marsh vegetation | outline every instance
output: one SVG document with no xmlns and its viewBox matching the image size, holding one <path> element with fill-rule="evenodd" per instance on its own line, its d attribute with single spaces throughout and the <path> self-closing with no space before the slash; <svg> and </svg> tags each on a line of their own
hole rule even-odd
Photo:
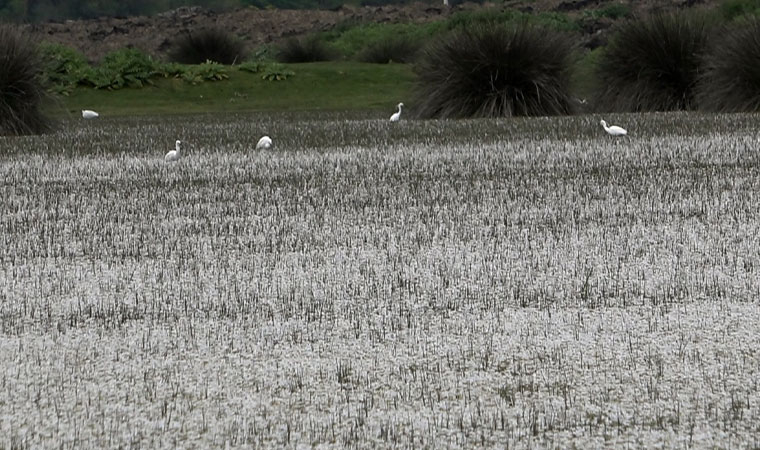
<svg viewBox="0 0 760 450">
<path fill-rule="evenodd" d="M 760 444 L 758 257 L 760 246 L 760 178 L 755 117 L 747 115 L 650 114 L 607 117 L 629 129 L 630 137 L 616 140 L 604 134 L 597 117 L 387 122 L 386 115 L 303 114 L 123 118 L 68 122 L 52 135 L 0 139 L 0 448 L 359 447 L 449 448 L 750 447 Z M 177 138 L 183 141 L 183 160 L 167 166 L 162 159 Z M 266 132 L 278 143 L 274 150 L 257 153 L 252 146 Z"/>
</svg>

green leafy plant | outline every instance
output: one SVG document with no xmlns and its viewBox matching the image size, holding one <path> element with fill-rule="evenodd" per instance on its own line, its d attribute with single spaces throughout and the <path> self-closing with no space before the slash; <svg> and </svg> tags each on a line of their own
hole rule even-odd
<svg viewBox="0 0 760 450">
<path fill-rule="evenodd" d="M 0 25 L 0 134 L 5 135 L 38 134 L 51 128 L 51 123 L 47 116 L 42 112 L 42 106 L 47 96 L 46 90 L 40 77 L 42 66 L 36 43 L 32 41 L 30 37 L 14 26 L 8 25 Z"/>
<path fill-rule="evenodd" d="M 177 63 L 171 62 L 160 65 L 159 70 L 162 76 L 168 78 L 182 78 L 184 74 L 188 71 L 188 65 Z"/>
<path fill-rule="evenodd" d="M 48 90 L 54 93 L 64 95 L 69 95 L 77 85 L 91 85 L 91 79 L 93 76 L 93 69 L 86 60 L 83 55 L 74 49 L 57 43 L 42 43 L 39 47 L 42 64 L 42 76 Z"/>
<path fill-rule="evenodd" d="M 610 111 L 659 111 L 686 110 L 695 108 L 694 96 L 701 63 L 701 57 L 706 47 L 710 24 L 704 15 L 690 13 L 680 13 L 667 15 L 656 15 L 646 19 L 627 21 L 616 31 L 607 47 L 600 57 L 595 71 L 596 87 L 593 100 L 598 109 Z"/>
<path fill-rule="evenodd" d="M 221 81 L 229 78 L 226 68 L 222 65 L 213 61 L 208 60 L 202 64 L 191 66 L 187 66 L 185 71 L 182 75 L 182 78 L 186 81 L 195 84 L 206 81 Z"/>
<path fill-rule="evenodd" d="M 567 114 L 571 112 L 572 98 L 570 94 L 571 43 L 563 34 L 541 27 L 522 24 L 517 26 L 479 25 L 458 30 L 431 45 L 424 51 L 415 69 L 419 80 L 415 94 L 418 114 L 425 118 L 526 116 Z"/>
<path fill-rule="evenodd" d="M 295 75 L 295 72 L 286 68 L 280 64 L 269 64 L 260 72 L 262 73 L 261 77 L 263 80 L 274 81 L 280 81 L 285 80 Z"/>
<path fill-rule="evenodd" d="M 151 78 L 158 76 L 162 73 L 158 64 L 149 56 L 136 49 L 131 48 L 127 48 L 112 52 L 106 55 L 101 63 L 94 72 L 92 80 L 96 88 L 103 89 L 119 89 L 127 87 L 141 87 L 147 84 L 151 84 Z"/>
<path fill-rule="evenodd" d="M 259 73 L 263 71 L 267 67 L 266 63 L 258 61 L 249 61 L 242 64 L 238 65 L 238 69 L 242 71 L 253 73 Z"/>
<path fill-rule="evenodd" d="M 268 63 L 253 61 L 251 61 L 238 66 L 239 70 L 256 74 L 261 74 L 261 79 L 272 81 L 279 81 L 284 80 L 296 74 L 295 72 L 286 68 L 282 64 L 274 63 Z"/>
</svg>

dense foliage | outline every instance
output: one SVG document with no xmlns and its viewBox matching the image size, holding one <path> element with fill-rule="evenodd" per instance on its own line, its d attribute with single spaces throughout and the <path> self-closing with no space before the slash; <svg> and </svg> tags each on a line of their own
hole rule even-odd
<svg viewBox="0 0 760 450">
<path fill-rule="evenodd" d="M 226 67 L 208 59 L 198 64 L 163 63 L 134 48 L 128 48 L 117 50 L 106 55 L 98 66 L 90 66 L 82 55 L 74 49 L 59 44 L 43 43 L 40 47 L 44 62 L 41 72 L 45 87 L 51 92 L 64 95 L 69 95 L 76 86 L 90 86 L 95 88 L 112 90 L 131 87 L 136 88 L 152 84 L 154 78 L 169 77 L 180 78 L 187 82 L 195 84 L 206 81 L 220 81 L 228 78 Z"/>
<path fill-rule="evenodd" d="M 93 80 L 96 87 L 101 88 L 105 88 L 118 89 L 126 87 L 141 87 L 146 84 L 150 84 L 150 79 L 160 74 L 159 64 L 150 57 L 136 49 L 125 48 L 110 53 L 106 55 L 98 68 L 94 71 Z"/>
<path fill-rule="evenodd" d="M 726 27 L 711 44 L 705 56 L 702 76 L 700 80 L 697 97 L 700 109 L 723 112 L 760 111 L 760 45 L 760 19 L 754 18 L 746 21 Z"/>
<path fill-rule="evenodd" d="M 600 110 L 621 111 L 664 111 L 693 109 L 695 105 L 695 90 L 700 70 L 701 56 L 708 42 L 710 23 L 704 15 L 688 13 L 656 15 L 646 19 L 627 21 L 617 30 L 599 60 L 596 70 L 596 83 L 595 102 Z"/>
<path fill-rule="evenodd" d="M 40 45 L 39 49 L 43 63 L 42 72 L 42 76 L 48 90 L 54 93 L 66 95 L 70 94 L 77 85 L 93 85 L 92 80 L 94 75 L 94 71 L 83 55 L 74 49 L 61 44 L 45 42 Z"/>
<path fill-rule="evenodd" d="M 545 28 L 524 24 L 510 27 L 489 25 L 464 27 L 434 43 L 424 50 L 416 69 L 419 79 L 416 95 L 417 110 L 421 117 L 431 118 L 530 116 L 568 114 L 571 110 L 570 79 L 570 59 L 572 47 L 566 36 Z"/>
<path fill-rule="evenodd" d="M 46 92 L 40 77 L 42 66 L 36 45 L 29 37 L 14 26 L 6 25 L 0 25 L 0 135 L 10 135 L 35 134 L 43 132 L 50 128 L 50 121 L 41 110 L 46 96 Z"/>
</svg>

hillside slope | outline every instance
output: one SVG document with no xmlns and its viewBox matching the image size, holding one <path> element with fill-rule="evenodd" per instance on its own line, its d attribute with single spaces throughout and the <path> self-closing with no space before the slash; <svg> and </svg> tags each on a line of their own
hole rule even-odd
<svg viewBox="0 0 760 450">
<path fill-rule="evenodd" d="M 237 35 L 254 47 L 262 44 L 276 42 L 288 37 L 328 30 L 344 22 L 417 23 L 441 20 L 458 11 L 488 8 L 513 8 L 528 12 L 559 12 L 577 16 L 617 4 L 623 4 L 634 14 L 691 7 L 715 6 L 720 0 L 508 0 L 498 6 L 491 3 L 464 3 L 450 8 L 438 3 L 415 3 L 404 5 L 396 5 L 355 7 L 347 6 L 332 10 L 261 10 L 250 8 L 217 14 L 198 7 L 181 8 L 150 17 L 103 18 L 90 20 L 38 24 L 26 26 L 36 38 L 65 44 L 78 49 L 92 61 L 96 61 L 110 51 L 127 46 L 132 46 L 162 58 L 171 47 L 172 40 L 191 30 L 209 27 L 220 27 Z M 584 14 L 583 32 L 587 41 L 597 39 L 613 22 L 608 18 Z"/>
</svg>

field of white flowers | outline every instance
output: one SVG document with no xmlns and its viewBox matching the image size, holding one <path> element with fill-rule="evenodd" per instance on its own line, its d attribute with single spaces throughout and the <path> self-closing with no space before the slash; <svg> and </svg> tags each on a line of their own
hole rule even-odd
<svg viewBox="0 0 760 450">
<path fill-rule="evenodd" d="M 60 132 L 43 137 L 0 138 L 0 449 L 82 448 L 473 448 L 744 448 L 760 446 L 760 155 L 755 115 L 625 115 L 606 118 L 629 129 L 630 137 L 615 139 L 605 135 L 596 116 L 503 120 L 387 122 L 387 118 L 284 114 L 121 119 L 66 122 Z M 184 142 L 183 159 L 172 165 L 162 160 L 178 138 Z M 255 142 L 265 133 L 276 141 L 272 151 L 254 151 Z"/>
</svg>

